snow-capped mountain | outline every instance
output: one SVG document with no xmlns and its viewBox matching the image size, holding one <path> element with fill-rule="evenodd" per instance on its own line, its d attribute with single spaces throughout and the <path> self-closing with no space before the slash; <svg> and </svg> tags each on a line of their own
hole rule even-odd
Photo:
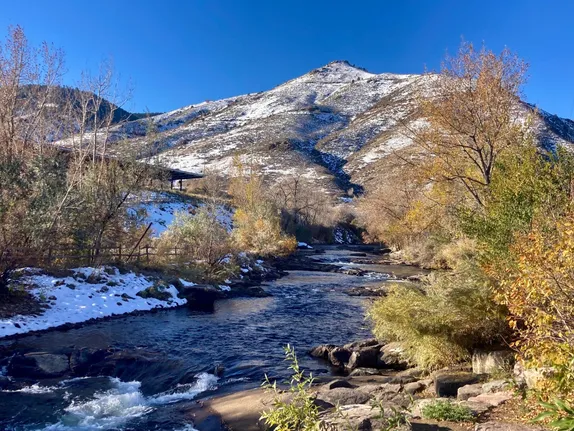
<svg viewBox="0 0 574 431">
<path fill-rule="evenodd" d="M 323 187 L 338 193 L 353 184 L 359 189 L 372 178 L 372 167 L 392 151 L 408 146 L 411 142 L 404 130 L 421 125 L 423 120 L 416 115 L 415 94 L 420 90 L 431 91 L 435 75 L 372 74 L 345 61 L 335 61 L 265 92 L 250 94 L 217 101 L 208 101 L 152 117 L 156 132 L 152 140 L 146 134 L 150 125 L 144 120 L 133 121 L 118 126 L 115 131 L 116 137 L 128 138 L 129 145 L 138 147 L 142 158 L 156 157 L 169 167 L 187 171 L 200 172 L 230 169 L 235 154 L 244 154 L 261 166 L 271 178 L 296 173 L 317 181 Z M 574 141 L 574 122 L 539 111 L 536 122 L 541 140 L 545 146 Z M 522 110 L 532 110 L 529 105 L 523 104 Z M 119 144 L 115 151 L 120 152 L 123 147 Z"/>
</svg>

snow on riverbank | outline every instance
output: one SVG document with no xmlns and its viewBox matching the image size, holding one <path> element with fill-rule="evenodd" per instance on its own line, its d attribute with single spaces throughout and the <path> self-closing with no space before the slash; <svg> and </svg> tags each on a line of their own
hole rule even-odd
<svg viewBox="0 0 574 431">
<path fill-rule="evenodd" d="M 39 270 L 28 269 L 22 270 L 25 274 L 18 280 L 19 284 L 30 287 L 29 292 L 40 300 L 47 301 L 49 308 L 40 315 L 19 315 L 0 320 L 0 337 L 57 327 L 69 323 L 80 323 L 88 320 L 124 314 L 136 311 L 173 307 L 185 304 L 186 300 L 177 297 L 177 289 L 171 285 L 161 290 L 170 294 L 172 298 L 165 301 L 153 298 L 141 298 L 137 293 L 155 285 L 153 279 L 131 272 L 122 274 L 115 268 L 107 268 L 107 272 L 93 268 L 79 268 L 71 270 L 71 276 L 62 278 L 41 274 Z"/>
<path fill-rule="evenodd" d="M 190 200 L 187 200 L 179 196 L 166 193 L 146 193 L 141 198 L 141 202 L 131 208 L 135 213 L 145 209 L 144 224 L 152 223 L 153 236 L 160 236 L 174 220 L 176 212 L 195 213 L 206 204 Z M 223 205 L 218 205 L 216 217 L 219 223 L 229 231 L 231 231 L 233 224 L 233 210 Z"/>
</svg>

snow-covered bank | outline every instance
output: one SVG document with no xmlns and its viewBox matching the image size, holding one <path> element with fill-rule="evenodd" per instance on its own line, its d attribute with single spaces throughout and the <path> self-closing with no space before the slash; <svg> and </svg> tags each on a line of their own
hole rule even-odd
<svg viewBox="0 0 574 431">
<path fill-rule="evenodd" d="M 155 280 L 133 272 L 122 274 L 115 268 L 108 267 L 104 270 L 86 267 L 73 269 L 70 276 L 59 278 L 50 275 L 42 274 L 40 270 L 28 269 L 20 270 L 24 273 L 17 283 L 27 287 L 31 294 L 41 301 L 46 301 L 49 307 L 40 315 L 19 315 L 0 320 L 0 338 L 7 336 L 52 328 L 71 323 L 81 323 L 89 320 L 140 311 L 174 307 L 186 304 L 186 299 L 177 298 L 178 290 L 173 286 L 163 287 L 159 285 L 158 290 L 165 293 L 167 300 L 162 300 L 151 297 L 143 298 L 136 294 L 155 285 Z"/>
<path fill-rule="evenodd" d="M 205 206 L 205 203 L 190 199 L 181 196 L 163 192 L 154 192 L 152 193 L 145 193 L 139 197 L 134 196 L 133 200 L 138 200 L 137 204 L 133 205 L 130 209 L 134 215 L 143 213 L 143 218 L 142 222 L 146 224 L 152 223 L 152 235 L 156 237 L 160 236 L 174 221 L 176 212 L 180 212 L 193 214 Z M 229 231 L 232 229 L 234 211 L 224 205 L 218 205 L 216 217 L 219 223 Z"/>
</svg>

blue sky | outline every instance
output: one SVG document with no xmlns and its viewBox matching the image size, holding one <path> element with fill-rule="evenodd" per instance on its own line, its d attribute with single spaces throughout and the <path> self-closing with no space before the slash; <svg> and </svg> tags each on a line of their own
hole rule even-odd
<svg viewBox="0 0 574 431">
<path fill-rule="evenodd" d="M 4 35 L 9 24 L 21 24 L 32 42 L 49 41 L 66 51 L 67 84 L 74 85 L 83 69 L 95 69 L 103 59 L 112 58 L 123 82 L 132 81 L 134 96 L 127 108 L 133 111 L 167 111 L 198 102 L 265 90 L 333 60 L 347 60 L 372 72 L 419 73 L 426 67 L 436 69 L 447 50 L 454 53 L 463 35 L 465 39 L 498 51 L 507 45 L 530 64 L 528 85 L 525 90 L 527 100 L 553 113 L 570 118 L 574 118 L 574 0 L 484 0 L 480 1 L 400 0 L 359 1 L 195 0 L 142 0 L 129 2 L 117 0 L 76 1 L 68 0 L 29 0 L 23 1 L 3 2 L 0 17 L 0 33 Z"/>
</svg>

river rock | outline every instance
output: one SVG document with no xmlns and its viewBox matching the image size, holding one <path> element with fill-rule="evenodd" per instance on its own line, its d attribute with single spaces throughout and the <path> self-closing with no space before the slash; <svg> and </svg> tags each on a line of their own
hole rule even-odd
<svg viewBox="0 0 574 431">
<path fill-rule="evenodd" d="M 522 362 L 518 362 L 514 365 L 513 372 L 514 376 L 517 383 L 521 386 L 525 386 L 530 389 L 536 389 L 539 383 L 544 380 L 553 376 L 555 371 L 552 367 L 530 368 L 526 368 Z"/>
<path fill-rule="evenodd" d="M 510 385 L 508 381 L 500 379 L 498 380 L 494 380 L 487 382 L 482 385 L 482 392 L 486 393 L 490 393 L 501 392 L 506 391 L 510 389 Z"/>
<path fill-rule="evenodd" d="M 379 369 L 375 368 L 355 368 L 348 376 L 355 377 L 368 376 L 381 375 L 382 373 L 383 372 Z"/>
<path fill-rule="evenodd" d="M 355 276 L 362 276 L 367 272 L 358 268 L 342 268 L 339 272 L 343 274 Z"/>
<path fill-rule="evenodd" d="M 65 355 L 40 352 L 41 353 L 30 353 L 13 357 L 8 367 L 8 374 L 14 377 L 41 378 L 61 377 L 69 371 L 69 358 Z"/>
<path fill-rule="evenodd" d="M 95 365 L 104 361 L 106 357 L 110 356 L 112 352 L 105 349 L 99 349 L 81 348 L 72 352 L 70 358 L 70 367 L 73 373 L 78 376 L 83 376 L 90 375 L 90 368 Z"/>
<path fill-rule="evenodd" d="M 403 388 L 404 392 L 411 395 L 421 392 L 426 389 L 426 386 L 422 383 L 419 381 L 415 381 L 417 382 L 413 382 L 405 384 Z"/>
<path fill-rule="evenodd" d="M 95 350 L 93 351 L 80 349 L 77 353 L 73 354 L 74 374 L 81 376 L 128 376 L 139 373 L 144 369 L 149 369 L 152 367 L 164 368 L 166 358 L 164 354 L 137 350 Z"/>
<path fill-rule="evenodd" d="M 360 347 L 353 351 L 351 355 L 347 364 L 347 368 L 350 370 L 357 368 L 376 368 L 379 362 L 379 358 L 378 358 L 381 346 L 377 344 L 370 346 L 364 347 Z"/>
<path fill-rule="evenodd" d="M 334 405 L 363 404 L 368 402 L 371 398 L 369 394 L 362 391 L 356 389 L 339 387 L 334 389 L 329 390 L 321 391 L 317 394 L 317 398 L 324 401 Z"/>
<path fill-rule="evenodd" d="M 398 383 L 405 384 L 417 381 L 426 374 L 426 371 L 420 368 L 416 367 L 417 368 L 413 368 L 401 371 L 395 374 L 392 378 L 391 383 Z"/>
<path fill-rule="evenodd" d="M 325 360 L 329 360 L 329 353 L 337 346 L 329 344 L 324 344 L 314 347 L 309 353 L 312 357 L 320 358 Z"/>
<path fill-rule="evenodd" d="M 345 293 L 350 296 L 373 297 L 381 297 L 387 295 L 387 291 L 385 287 L 381 286 L 379 287 L 364 286 L 360 287 L 357 287 L 346 290 Z"/>
<path fill-rule="evenodd" d="M 343 368 L 348 362 L 351 356 L 352 352 L 349 350 L 342 347 L 336 347 L 328 353 L 328 358 L 333 366 Z"/>
<path fill-rule="evenodd" d="M 450 372 L 446 371 L 437 373 L 434 378 L 434 383 L 436 395 L 440 397 L 457 397 L 458 389 L 464 386 L 476 383 L 479 381 L 479 376 L 468 372 Z"/>
<path fill-rule="evenodd" d="M 324 384 L 324 388 L 330 390 L 338 388 L 350 388 L 352 389 L 356 387 L 348 381 L 346 380 L 338 379 L 330 382 L 325 385 Z"/>
<path fill-rule="evenodd" d="M 475 397 L 483 393 L 483 388 L 482 384 L 472 384 L 466 385 L 458 388 L 457 395 L 457 399 L 463 401 L 467 400 L 472 397 Z"/>
<path fill-rule="evenodd" d="M 387 383 L 378 385 L 378 387 L 370 392 L 371 396 L 380 401 L 390 401 L 395 399 L 398 394 L 402 391 L 402 385 L 398 384 Z"/>
<path fill-rule="evenodd" d="M 366 347 L 368 347 L 375 346 L 379 344 L 378 340 L 375 338 L 369 338 L 371 339 L 366 339 L 357 341 L 350 343 L 344 345 L 343 348 L 353 351 Z"/>
<path fill-rule="evenodd" d="M 214 304 L 215 300 L 224 298 L 225 294 L 221 290 L 209 285 L 192 285 L 186 286 L 180 289 L 179 294 L 180 297 L 187 299 L 187 305 L 190 309 L 198 311 L 214 311 Z"/>
<path fill-rule="evenodd" d="M 404 350 L 400 344 L 396 342 L 392 342 L 385 345 L 380 349 L 380 353 L 378 359 L 378 368 L 385 368 L 399 370 L 404 370 L 408 368 L 409 364 L 404 355 Z"/>
<path fill-rule="evenodd" d="M 498 392 L 496 393 L 483 393 L 477 396 L 469 398 L 467 401 L 472 402 L 477 402 L 486 404 L 492 407 L 496 407 L 513 398 L 512 392 Z"/>
<path fill-rule="evenodd" d="M 513 351 L 505 349 L 507 350 L 496 350 L 492 351 L 476 350 L 473 352 L 472 359 L 472 371 L 476 374 L 491 374 L 502 371 L 507 371 L 511 370 L 514 364 L 514 355 Z"/>
</svg>

